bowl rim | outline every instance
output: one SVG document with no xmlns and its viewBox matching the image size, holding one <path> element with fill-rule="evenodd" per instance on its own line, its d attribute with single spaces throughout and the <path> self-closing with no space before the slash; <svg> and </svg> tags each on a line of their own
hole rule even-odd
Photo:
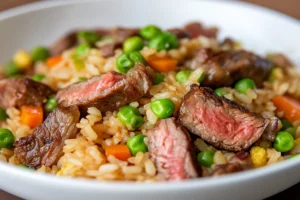
<svg viewBox="0 0 300 200">
<path fill-rule="evenodd" d="M 232 183 L 237 183 L 246 181 L 250 179 L 254 179 L 261 177 L 269 176 L 273 174 L 285 171 L 300 165 L 300 161 L 299 157 L 294 159 L 290 159 L 271 166 L 265 167 L 228 175 L 216 178 L 206 177 L 195 179 L 191 179 L 179 182 L 174 181 L 168 182 L 140 183 L 125 181 L 105 181 L 93 180 L 82 178 L 59 177 L 42 173 L 31 172 L 30 170 L 23 169 L 13 165 L 2 162 L 0 162 L 0 172 L 10 174 L 19 179 L 25 179 L 39 183 L 43 183 L 57 185 L 74 189 L 78 189 L 99 190 L 99 188 L 116 193 L 120 192 L 125 193 L 135 192 L 140 193 L 147 191 L 157 192 L 166 190 L 171 191 L 180 190 L 184 189 L 189 190 L 212 187 Z M 83 4 L 95 2 L 107 1 L 109 0 L 87 0 L 83 1 L 79 0 L 75 0 L 71 1 L 47 1 L 31 3 L 26 5 L 0 12 L 0 22 L 4 20 L 8 19 L 31 12 L 50 8 L 85 3 Z M 286 20 L 286 23 L 292 23 L 300 27 L 299 21 L 291 17 L 274 10 L 244 2 L 236 1 L 228 1 L 216 0 L 212 1 L 208 0 L 188 0 L 191 1 L 198 1 L 199 3 L 214 4 L 222 4 L 226 6 L 230 6 L 246 8 L 253 10 L 254 9 L 258 12 L 262 12 L 269 15 Z M 168 0 L 173 2 L 178 0 Z"/>
</svg>

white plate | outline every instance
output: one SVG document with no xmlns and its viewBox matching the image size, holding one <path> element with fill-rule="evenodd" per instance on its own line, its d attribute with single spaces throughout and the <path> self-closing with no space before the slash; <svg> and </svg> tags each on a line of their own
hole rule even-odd
<svg viewBox="0 0 300 200">
<path fill-rule="evenodd" d="M 180 26 L 187 22 L 194 20 L 202 21 L 209 25 L 218 25 L 221 30 L 221 37 L 230 36 L 242 41 L 245 46 L 260 53 L 265 53 L 269 51 L 280 51 L 284 52 L 300 65 L 300 25 L 298 21 L 273 11 L 244 3 L 217 1 L 202 1 L 154 0 L 144 1 L 140 0 L 106 1 L 82 1 L 48 2 L 33 4 L 8 11 L 0 14 L 0 63 L 5 62 L 17 49 L 24 48 L 29 49 L 38 44 L 49 44 L 70 29 L 81 27 L 113 26 L 117 25 L 128 26 L 141 26 L 151 23 L 166 27 Z M 230 175 L 218 178 L 203 178 L 179 182 L 145 184 L 117 182 L 105 182 L 81 179 L 77 180 L 40 174 L 2 163 L 0 163 L 0 188 L 16 195 L 27 199 L 48 200 L 70 199 L 74 200 L 85 199 L 108 199 L 153 200 L 222 199 L 261 199 L 281 191 L 300 181 L 300 159 L 293 159 L 273 166 Z"/>
</svg>

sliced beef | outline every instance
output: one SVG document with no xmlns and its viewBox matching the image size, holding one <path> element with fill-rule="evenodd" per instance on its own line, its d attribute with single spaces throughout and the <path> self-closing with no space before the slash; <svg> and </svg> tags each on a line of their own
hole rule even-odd
<svg viewBox="0 0 300 200">
<path fill-rule="evenodd" d="M 135 28 L 127 28 L 117 27 L 113 29 L 112 29 L 105 34 L 108 35 L 112 37 L 112 42 L 107 44 L 103 45 L 100 49 L 102 56 L 107 57 L 113 56 L 115 52 L 116 49 L 122 47 L 124 41 L 130 37 L 135 36 L 137 36 L 139 32 L 139 29 Z"/>
<path fill-rule="evenodd" d="M 181 39 L 186 38 L 191 38 L 191 37 L 190 33 L 186 30 L 181 28 L 174 28 L 172 29 L 168 29 L 167 32 L 169 32 L 177 36 L 177 38 Z"/>
<path fill-rule="evenodd" d="M 233 49 L 234 49 L 235 43 L 235 41 L 231 38 L 225 38 L 220 44 L 221 48 L 228 49 L 228 50 Z"/>
<path fill-rule="evenodd" d="M 196 50 L 194 53 L 194 58 L 197 62 L 198 64 L 202 64 L 209 60 L 212 56 L 213 58 L 214 52 L 212 49 L 208 48 L 203 48 Z"/>
<path fill-rule="evenodd" d="M 201 35 L 202 36 L 208 37 L 211 38 L 215 38 L 217 37 L 218 29 L 213 27 L 214 28 L 208 28 L 204 27 L 201 23 L 197 22 L 193 22 L 188 24 L 184 27 L 184 31 L 185 30 L 190 34 L 191 38 L 195 38 Z"/>
<path fill-rule="evenodd" d="M 115 55 L 114 54 L 114 50 L 121 47 L 123 42 L 128 38 L 133 36 L 138 35 L 139 29 L 133 28 L 129 28 L 115 27 L 117 28 L 109 29 L 103 28 L 99 28 L 92 30 L 88 30 L 86 31 L 91 31 L 101 36 L 111 36 L 114 40 L 115 41 L 110 44 L 104 45 L 104 46 L 100 48 L 100 50 L 103 56 L 107 57 Z M 50 50 L 52 55 L 56 55 L 60 54 L 64 51 L 77 45 L 79 42 L 77 38 L 77 33 L 80 31 L 84 31 L 82 30 L 75 30 L 77 31 L 72 31 L 68 33 L 59 39 L 51 46 Z"/>
<path fill-rule="evenodd" d="M 280 67 L 284 69 L 285 69 L 295 66 L 286 56 L 280 53 L 272 53 L 267 56 L 270 61 L 272 62 L 275 67 Z"/>
<path fill-rule="evenodd" d="M 121 48 L 122 47 L 122 43 L 118 42 L 112 42 L 107 44 L 106 44 L 102 46 L 99 48 L 102 56 L 105 57 L 109 57 L 114 56 L 115 52 L 115 51 L 117 48 Z"/>
<path fill-rule="evenodd" d="M 274 142 L 279 126 L 279 119 L 275 117 L 271 118 L 270 117 L 270 122 L 264 132 L 262 137 L 272 142 Z"/>
<path fill-rule="evenodd" d="M 61 54 L 64 51 L 75 46 L 77 43 L 77 32 L 79 31 L 73 31 L 71 32 L 70 32 L 58 39 L 50 48 L 51 55 L 53 55 L 53 56 Z"/>
<path fill-rule="evenodd" d="M 217 165 L 214 169 L 211 174 L 211 176 L 220 176 L 232 173 L 243 171 L 250 169 L 253 167 L 251 162 L 250 157 L 248 152 L 239 152 L 232 158 L 231 159 L 228 164 Z"/>
<path fill-rule="evenodd" d="M 240 151 L 249 148 L 253 143 L 259 139 L 271 121 L 253 113 L 241 106 L 225 98 L 217 96 L 211 88 L 199 87 L 196 85 L 192 85 L 190 90 L 184 97 L 179 112 L 179 119 L 183 126 L 193 133 L 199 136 L 204 140 L 216 147 L 232 151 Z"/>
<path fill-rule="evenodd" d="M 243 78 L 248 78 L 253 79 L 257 86 L 260 87 L 269 75 L 272 69 L 272 65 L 269 61 L 254 54 L 243 50 L 237 51 L 221 51 L 213 52 L 209 49 L 204 49 L 199 51 L 195 58 L 203 68 L 206 75 L 206 77 L 202 85 L 212 87 L 218 87 L 231 86 L 235 82 Z"/>
<path fill-rule="evenodd" d="M 15 144 L 15 149 L 14 151 L 15 155 L 20 162 L 30 167 L 37 168 L 41 166 L 41 165 L 50 166 L 56 163 L 62 152 L 65 140 L 68 139 L 75 138 L 77 131 L 76 125 L 79 121 L 80 113 L 76 105 L 71 107 L 65 108 L 60 107 L 51 112 L 43 123 L 35 129 L 34 129 L 33 133 L 28 136 L 19 139 Z"/>
<path fill-rule="evenodd" d="M 67 106 L 76 105 L 85 110 L 89 107 L 94 106 L 104 112 L 107 111 L 112 111 L 117 109 L 120 107 L 138 99 L 143 96 L 147 93 L 152 84 L 150 77 L 146 69 L 146 67 L 139 63 L 132 69 L 128 71 L 127 75 L 120 74 L 116 72 L 110 72 L 106 74 L 94 77 L 86 81 L 73 84 L 68 87 L 63 89 L 58 92 L 57 97 L 58 102 L 63 106 Z"/>
<path fill-rule="evenodd" d="M 112 29 L 110 33 L 110 35 L 114 37 L 114 39 L 115 37 L 117 42 L 122 42 L 122 43 L 127 39 L 130 37 L 134 36 L 138 36 L 139 32 L 139 29 L 137 28 L 129 28 L 117 27 L 113 29 Z"/>
<path fill-rule="evenodd" d="M 198 177 L 198 174 L 196 168 L 191 155 L 191 142 L 188 133 L 180 124 L 175 122 L 174 118 L 170 118 L 166 119 L 163 119 L 157 122 L 156 126 L 152 129 L 147 131 L 148 141 L 148 147 L 151 157 L 155 164 L 159 172 L 165 175 L 166 179 L 171 180 L 179 180 Z"/>
<path fill-rule="evenodd" d="M 27 78 L 11 78 L 7 79 L 4 79 L 0 81 L 0 107 L 7 109 L 7 108 L 12 107 L 16 107 L 18 108 L 24 105 L 41 106 L 42 106 L 49 96 L 50 96 L 54 93 L 53 90 L 46 85 L 39 82 L 37 82 Z"/>
</svg>

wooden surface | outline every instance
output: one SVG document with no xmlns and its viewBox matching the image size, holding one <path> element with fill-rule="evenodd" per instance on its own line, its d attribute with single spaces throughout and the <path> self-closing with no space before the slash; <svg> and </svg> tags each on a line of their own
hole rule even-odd
<svg viewBox="0 0 300 200">
<path fill-rule="evenodd" d="M 300 0 L 246 0 L 244 1 L 249 2 L 261 5 L 265 7 L 271 8 L 287 14 L 291 16 L 300 20 Z M 300 199 L 300 183 L 272 197 L 268 198 L 268 200 L 285 199 L 289 198 L 289 199 L 293 200 L 294 199 Z M 0 11 L 3 10 L 23 4 L 36 1 L 38 0 L 0 0 Z M 5 192 L 0 190 L 0 199 L 3 200 L 21 200 L 20 198 L 16 197 Z M 1 181 L 6 181 L 4 180 L 0 180 Z"/>
</svg>

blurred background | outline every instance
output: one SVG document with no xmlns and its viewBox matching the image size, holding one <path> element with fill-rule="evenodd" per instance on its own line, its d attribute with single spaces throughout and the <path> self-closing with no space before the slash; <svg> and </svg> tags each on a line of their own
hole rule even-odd
<svg viewBox="0 0 300 200">
<path fill-rule="evenodd" d="M 277 10 L 300 20 L 300 0 L 240 0 L 243 1 L 253 3 L 276 10 Z M 17 6 L 28 3 L 33 2 L 42 1 L 40 0 L 0 0 L 0 11 Z"/>
<path fill-rule="evenodd" d="M 259 5 L 279 11 L 295 18 L 299 20 L 299 24 L 300 22 L 300 0 L 240 0 L 242 1 L 251 3 Z M 287 197 L 291 197 L 288 199 L 300 199 L 300 183 L 298 183 L 298 184 L 289 189 L 278 194 L 268 199 L 269 200 L 282 199 L 286 199 Z M 28 3 L 41 1 L 43 0 L 0 0 L 0 11 L 19 6 Z M 0 190 L 0 199 L 3 200 L 22 200 L 18 198 L 5 192 Z M 73 0 L 69 0 L 67 1 L 71 1 Z"/>
</svg>

